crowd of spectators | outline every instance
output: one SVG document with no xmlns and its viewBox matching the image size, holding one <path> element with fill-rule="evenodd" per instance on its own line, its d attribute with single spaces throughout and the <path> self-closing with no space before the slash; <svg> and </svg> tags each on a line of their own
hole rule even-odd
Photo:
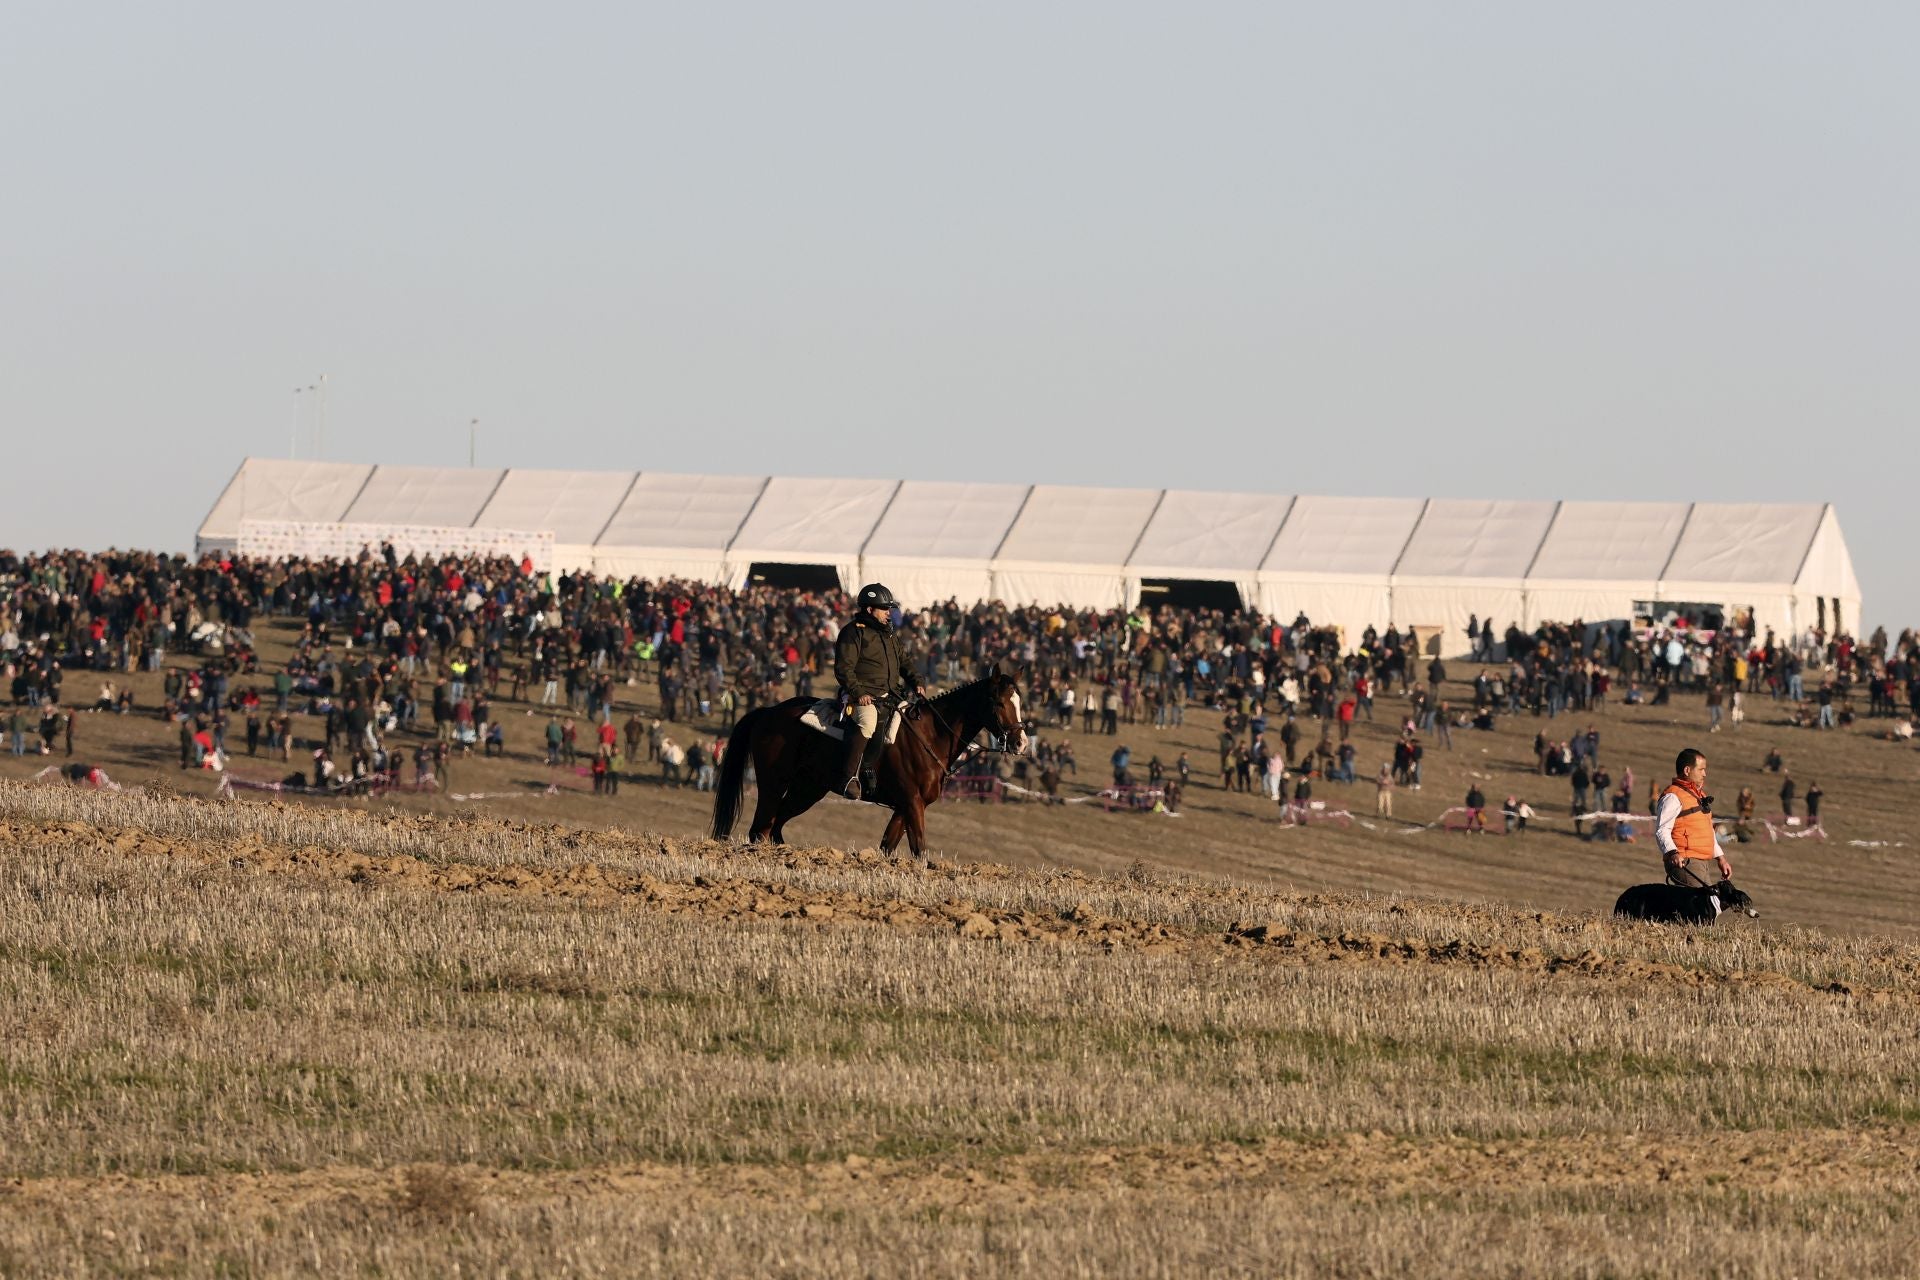
<svg viewBox="0 0 1920 1280">
<path fill-rule="evenodd" d="M 222 763 L 244 733 L 244 751 L 289 763 L 299 738 L 309 786 L 338 787 L 397 774 L 406 761 L 444 787 L 459 755 L 509 753 L 501 702 L 522 703 L 540 718 L 537 742 L 512 744 L 556 767 L 586 768 L 597 791 L 617 788 L 621 771 L 656 770 L 666 785 L 711 786 L 728 726 L 750 710 L 793 694 L 831 693 L 831 646 L 852 604 L 842 592 L 631 580 L 535 571 L 527 562 L 449 558 L 422 563 L 384 546 L 341 561 L 190 558 L 141 552 L 0 554 L 0 652 L 11 687 L 10 745 L 17 752 L 36 734 L 45 750 L 73 721 L 62 681 L 102 679 L 98 710 L 153 713 L 178 726 L 182 768 Z M 1797 721 L 1822 729 L 1851 725 L 1863 685 L 1869 716 L 1896 719 L 1890 737 L 1912 736 L 1911 707 L 1920 706 L 1920 648 L 1913 633 L 1798 637 L 1572 622 L 1523 631 L 1473 619 L 1470 700 L 1458 708 L 1439 694 L 1450 673 L 1428 637 L 1389 626 L 1348 637 L 1306 619 L 1165 604 L 1107 611 L 952 602 L 895 615 L 904 650 L 930 684 L 961 681 L 1007 659 L 1024 671 L 1040 744 L 1031 760 L 976 763 L 1053 795 L 1064 773 L 1078 773 L 1071 736 L 1178 730 L 1192 707 L 1220 712 L 1219 785 L 1295 805 L 1314 778 L 1351 785 L 1358 774 L 1352 728 L 1391 694 L 1398 731 L 1378 804 L 1390 809 L 1390 787 L 1420 788 L 1427 747 L 1451 748 L 1454 731 L 1494 730 L 1502 719 L 1528 715 L 1543 721 L 1535 752 L 1599 803 L 1593 730 L 1549 740 L 1560 716 L 1601 717 L 1613 702 L 1666 704 L 1679 691 L 1703 694 L 1712 729 L 1740 727 L 1750 695 L 1784 703 Z M 289 661 L 262 669 L 253 630 L 260 617 L 293 619 L 300 629 Z M 136 671 L 165 672 L 159 705 L 141 709 L 113 677 Z M 1147 762 L 1146 780 L 1162 792 L 1188 785 L 1194 769 L 1185 756 Z M 1139 783 L 1130 754 L 1114 761 L 1116 787 Z"/>
</svg>

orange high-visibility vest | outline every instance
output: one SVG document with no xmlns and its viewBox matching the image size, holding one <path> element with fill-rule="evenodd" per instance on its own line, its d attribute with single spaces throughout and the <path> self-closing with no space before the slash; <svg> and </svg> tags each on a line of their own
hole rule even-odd
<svg viewBox="0 0 1920 1280">
<path fill-rule="evenodd" d="M 1715 839 L 1712 816 L 1700 808 L 1698 802 L 1692 794 L 1677 785 L 1671 785 L 1662 792 L 1661 804 L 1667 795 L 1675 795 L 1680 799 L 1682 808 L 1671 829 L 1675 849 L 1681 857 L 1691 860 L 1711 860 L 1715 858 Z"/>
</svg>

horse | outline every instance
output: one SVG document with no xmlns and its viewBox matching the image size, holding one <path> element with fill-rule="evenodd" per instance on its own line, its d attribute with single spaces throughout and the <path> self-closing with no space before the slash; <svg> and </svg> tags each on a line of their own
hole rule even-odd
<svg viewBox="0 0 1920 1280">
<path fill-rule="evenodd" d="M 1712 925 L 1723 912 L 1742 911 L 1750 918 L 1758 918 L 1759 914 L 1750 897 L 1726 879 L 1716 885 L 1705 888 L 1684 887 L 1665 883 L 1636 885 L 1624 891 L 1615 904 L 1614 914 L 1619 917 L 1663 923 Z"/>
<path fill-rule="evenodd" d="M 876 766 L 874 792 L 861 798 L 893 810 L 879 848 L 891 853 L 904 833 L 915 858 L 924 857 L 926 807 L 940 799 L 945 779 L 982 729 L 1020 755 L 1029 748 L 1016 675 L 1001 667 L 982 678 L 903 708 L 895 739 L 884 748 Z M 842 782 L 843 742 L 802 723 L 801 717 L 817 703 L 814 698 L 797 697 L 746 714 L 729 736 L 716 791 L 712 830 L 714 840 L 731 840 L 749 761 L 754 765 L 759 790 L 748 841 L 785 844 L 784 823 L 805 812 Z"/>
</svg>

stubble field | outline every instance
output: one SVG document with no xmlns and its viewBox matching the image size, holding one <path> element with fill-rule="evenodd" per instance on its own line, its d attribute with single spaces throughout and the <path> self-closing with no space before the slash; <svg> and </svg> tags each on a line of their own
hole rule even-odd
<svg viewBox="0 0 1920 1280">
<path fill-rule="evenodd" d="M 1700 932 L 1614 922 L 1602 916 L 1408 897 L 1293 892 L 1138 865 L 1113 876 L 938 860 L 926 869 L 857 849 L 748 850 L 689 839 L 457 818 L 10 786 L 0 789 L 0 1035 L 0 1274 L 766 1274 L 770 1275 L 1227 1274 L 1738 1275 L 1899 1274 L 1919 1243 L 1920 949 L 1901 939 L 1744 921 Z"/>
</svg>

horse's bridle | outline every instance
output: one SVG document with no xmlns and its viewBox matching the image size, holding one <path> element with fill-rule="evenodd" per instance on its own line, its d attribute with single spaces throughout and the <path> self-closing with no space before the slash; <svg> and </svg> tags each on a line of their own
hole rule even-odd
<svg viewBox="0 0 1920 1280">
<path fill-rule="evenodd" d="M 933 700 L 922 697 L 919 702 L 907 708 L 924 707 L 933 717 L 940 727 L 955 740 L 954 750 L 944 765 L 944 774 L 951 774 L 962 759 L 972 752 L 971 742 L 963 741 L 957 732 L 940 713 Z M 1012 754 L 1011 750 L 1006 744 L 1011 734 L 987 728 L 988 743 L 984 750 L 991 753 Z M 915 743 L 937 763 L 941 760 L 932 747 L 917 735 L 913 735 Z"/>
</svg>

